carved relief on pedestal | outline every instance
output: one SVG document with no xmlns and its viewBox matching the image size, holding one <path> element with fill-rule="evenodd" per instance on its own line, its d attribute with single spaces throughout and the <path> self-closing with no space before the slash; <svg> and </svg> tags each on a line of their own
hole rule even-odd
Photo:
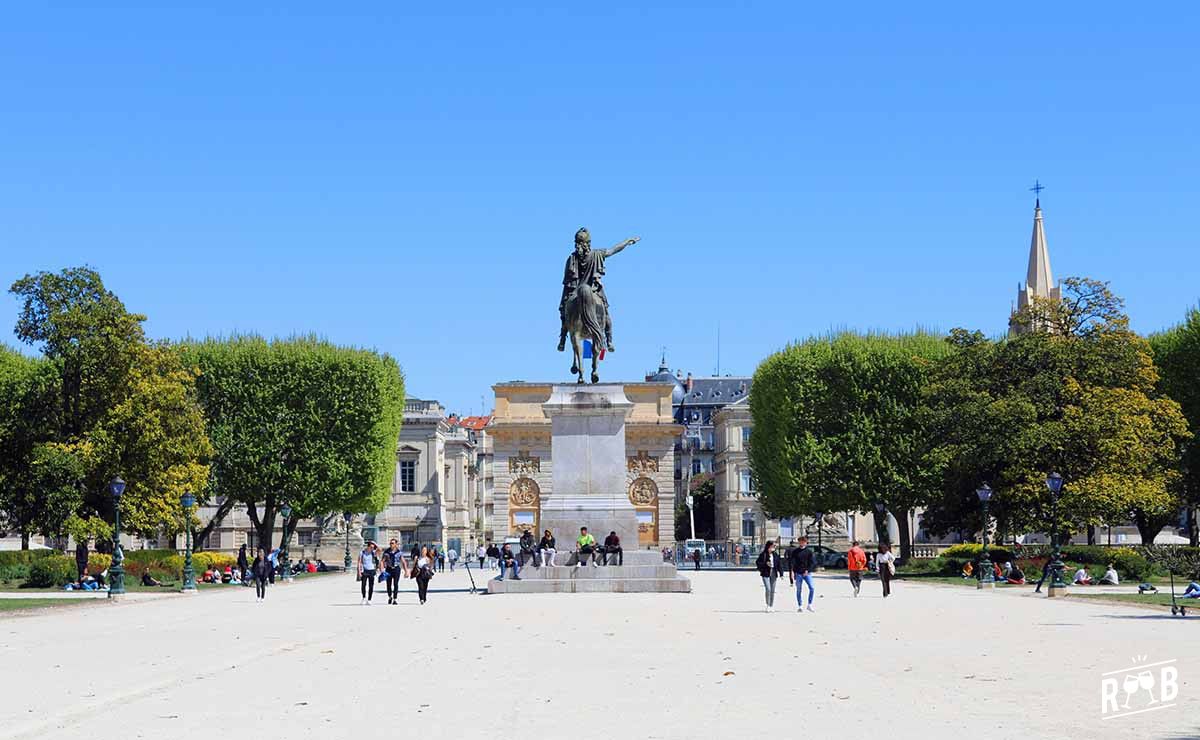
<svg viewBox="0 0 1200 740">
<path fill-rule="evenodd" d="M 510 487 L 510 506 L 517 507 L 533 507 L 539 504 L 540 490 L 537 484 L 533 479 L 526 477 L 521 477 L 513 481 Z"/>
<path fill-rule="evenodd" d="M 627 458 L 627 471 L 635 476 L 646 476 L 650 474 L 659 472 L 659 458 L 648 455 L 647 451 L 643 450 L 639 450 L 637 456 Z"/>
<path fill-rule="evenodd" d="M 518 454 L 508 458 L 508 469 L 511 474 L 524 477 L 540 472 L 540 457 L 531 456 L 528 449 L 518 450 Z"/>
<path fill-rule="evenodd" d="M 652 479 L 642 476 L 635 479 L 630 486 L 628 495 L 631 502 L 634 506 L 643 507 L 656 506 L 658 499 L 658 488 Z"/>
</svg>

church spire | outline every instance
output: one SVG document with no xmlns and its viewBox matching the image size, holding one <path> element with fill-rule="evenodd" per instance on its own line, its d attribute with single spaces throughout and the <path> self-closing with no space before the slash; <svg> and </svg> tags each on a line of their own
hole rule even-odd
<svg viewBox="0 0 1200 740">
<path fill-rule="evenodd" d="M 1041 297 L 1049 297 L 1054 286 L 1045 235 L 1042 211 L 1040 207 L 1040 198 L 1038 198 L 1035 208 L 1034 219 L 1027 272 L 1026 285 L 1033 295 Z"/>
<path fill-rule="evenodd" d="M 1035 186 L 1031 189 L 1036 193 L 1033 229 L 1030 245 L 1025 285 L 1018 287 L 1016 308 L 1010 320 L 1010 331 L 1019 332 L 1028 329 L 1014 322 L 1016 314 L 1031 304 L 1035 298 L 1061 299 L 1061 289 L 1054 283 L 1045 234 L 1043 216 L 1040 204 L 1040 191 L 1045 187 L 1035 180 Z"/>
</svg>

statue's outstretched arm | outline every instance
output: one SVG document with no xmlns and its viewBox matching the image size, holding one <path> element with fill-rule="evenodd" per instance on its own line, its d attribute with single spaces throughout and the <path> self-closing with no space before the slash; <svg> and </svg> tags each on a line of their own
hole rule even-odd
<svg viewBox="0 0 1200 740">
<path fill-rule="evenodd" d="M 606 258 L 616 254 L 622 251 L 627 247 L 637 243 L 640 239 L 640 237 L 633 237 L 607 250 L 602 250 L 602 254 Z"/>
</svg>

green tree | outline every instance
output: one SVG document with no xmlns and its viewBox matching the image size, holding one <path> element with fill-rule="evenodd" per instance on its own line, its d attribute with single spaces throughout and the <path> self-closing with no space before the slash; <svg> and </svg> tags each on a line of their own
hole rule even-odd
<svg viewBox="0 0 1200 740">
<path fill-rule="evenodd" d="M 895 515 L 901 533 L 901 557 L 909 557 L 912 546 L 907 513 L 933 496 L 936 479 L 924 455 L 928 445 L 921 415 L 924 388 L 935 363 L 951 350 L 939 337 L 923 333 L 893 336 L 844 333 L 792 345 L 768 358 L 757 368 L 750 403 L 754 421 L 749 454 L 762 505 L 770 517 L 811 517 L 815 511 L 858 511 L 874 513 L 878 529 L 883 521 L 874 504 L 881 502 Z"/>
<path fill-rule="evenodd" d="M 711 473 L 702 473 L 692 477 L 689 488 L 694 503 L 695 537 L 702 539 L 714 539 L 716 518 L 715 501 L 715 481 Z M 685 501 L 680 501 L 676 507 L 675 518 L 675 539 L 680 542 L 692 537 L 691 528 L 692 516 Z"/>
<path fill-rule="evenodd" d="M 128 481 L 122 504 L 122 522 L 127 530 L 144 534 L 175 530 L 180 526 L 179 495 L 184 490 L 202 491 L 208 476 L 205 458 L 212 452 L 204 431 L 203 416 L 194 394 L 193 379 L 181 363 L 178 352 L 166 346 L 147 344 L 142 327 L 145 316 L 131 313 L 90 268 L 70 268 L 57 273 L 42 272 L 17 280 L 10 290 L 22 303 L 15 334 L 23 341 L 40 349 L 54 373 L 55 412 L 51 414 L 40 404 L 39 418 L 53 418 L 54 427 L 48 439 L 58 446 L 41 452 L 49 470 L 64 474 L 79 465 L 82 497 L 76 508 L 80 514 L 96 512 L 112 522 L 113 506 L 106 483 L 119 474 Z M 34 492 L 35 497 L 62 490 L 57 487 Z M 35 485 L 50 486 L 52 481 L 41 480 Z"/>
<path fill-rule="evenodd" d="M 1200 308 L 1192 308 L 1187 313 L 1182 323 L 1165 331 L 1148 337 L 1154 352 L 1154 359 L 1161 372 L 1161 390 L 1178 402 L 1192 432 L 1200 431 Z M 1184 444 L 1182 456 L 1182 488 L 1188 511 L 1188 525 L 1190 544 L 1194 547 L 1200 545 L 1200 527 L 1198 523 L 1198 509 L 1200 505 L 1200 444 L 1194 436 Z"/>
<path fill-rule="evenodd" d="M 213 463 L 210 492 L 218 497 L 217 516 L 196 536 L 199 542 L 237 505 L 244 505 L 262 543 L 271 542 L 277 515 L 284 501 L 292 507 L 292 517 L 283 523 L 283 536 L 289 536 L 297 521 L 344 511 L 377 512 L 389 502 L 396 449 L 403 413 L 404 389 L 402 372 L 392 358 L 370 351 L 336 346 L 311 337 L 269 341 L 252 335 L 190 343 L 184 348 L 187 362 L 198 369 L 197 386 L 216 453 Z"/>
<path fill-rule="evenodd" d="M 997 491 L 991 508 L 1001 532 L 1052 524 L 1045 476 L 1053 470 L 1063 474 L 1067 482 L 1059 508 L 1059 528 L 1076 529 L 1133 518 L 1145 542 L 1150 541 L 1178 508 L 1177 446 L 1188 434 L 1177 404 L 1157 391 L 1158 378 L 1147 342 L 1130 331 L 1120 300 L 1101 282 L 1080 278 L 1064 280 L 1064 298 L 1061 302 L 1038 299 L 1016 318 L 1026 332 L 991 343 L 978 334 L 956 329 L 949 342 L 958 350 L 940 363 L 927 390 L 930 439 L 936 441 L 928 455 L 941 476 L 942 498 L 930 502 L 921 523 L 935 535 L 949 531 L 974 534 L 980 527 L 974 490 L 985 481 Z"/>
</svg>

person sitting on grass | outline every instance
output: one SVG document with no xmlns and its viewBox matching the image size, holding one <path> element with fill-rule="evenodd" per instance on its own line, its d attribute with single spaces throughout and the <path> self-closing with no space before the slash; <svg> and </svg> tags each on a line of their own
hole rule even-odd
<svg viewBox="0 0 1200 740">
<path fill-rule="evenodd" d="M 232 566 L 226 566 L 223 571 L 221 575 L 221 582 L 224 584 L 228 584 L 232 582 L 233 578 Z"/>
<path fill-rule="evenodd" d="M 972 578 L 974 574 L 974 565 L 970 562 L 968 562 L 963 565 L 961 572 L 961 577 L 967 579 Z"/>
<path fill-rule="evenodd" d="M 156 579 L 152 577 L 148 568 L 143 570 L 141 578 L 142 585 L 146 587 L 159 587 L 164 585 Z"/>
<path fill-rule="evenodd" d="M 1008 571 L 1006 582 L 1013 585 L 1025 585 L 1025 577 L 1023 572 L 1018 565 L 1012 564 Z"/>
<path fill-rule="evenodd" d="M 993 563 L 993 570 L 994 580 L 998 582 L 1004 582 L 1007 578 L 1007 573 L 1011 566 L 1011 562 L 1005 562 L 1002 567 L 999 563 Z"/>
<path fill-rule="evenodd" d="M 242 585 L 243 583 L 241 576 L 242 575 L 239 569 L 235 568 L 231 572 L 231 577 L 228 583 L 231 585 Z"/>
<path fill-rule="evenodd" d="M 1182 595 L 1183 598 L 1187 598 L 1200 599 L 1200 584 L 1195 581 L 1191 581 Z"/>
<path fill-rule="evenodd" d="M 1100 581 L 1100 585 L 1119 585 L 1119 578 L 1114 566 L 1112 563 L 1110 563 Z"/>
<path fill-rule="evenodd" d="M 1074 573 L 1073 582 L 1076 585 L 1093 585 L 1093 580 L 1086 570 L 1082 566 Z"/>
<path fill-rule="evenodd" d="M 317 565 L 310 560 L 306 559 L 305 562 L 305 572 L 310 573 L 314 573 L 318 572 Z"/>
<path fill-rule="evenodd" d="M 79 579 L 76 588 L 78 590 L 82 590 L 93 591 L 98 590 L 99 586 L 95 578 L 91 575 L 85 569 Z"/>
</svg>

